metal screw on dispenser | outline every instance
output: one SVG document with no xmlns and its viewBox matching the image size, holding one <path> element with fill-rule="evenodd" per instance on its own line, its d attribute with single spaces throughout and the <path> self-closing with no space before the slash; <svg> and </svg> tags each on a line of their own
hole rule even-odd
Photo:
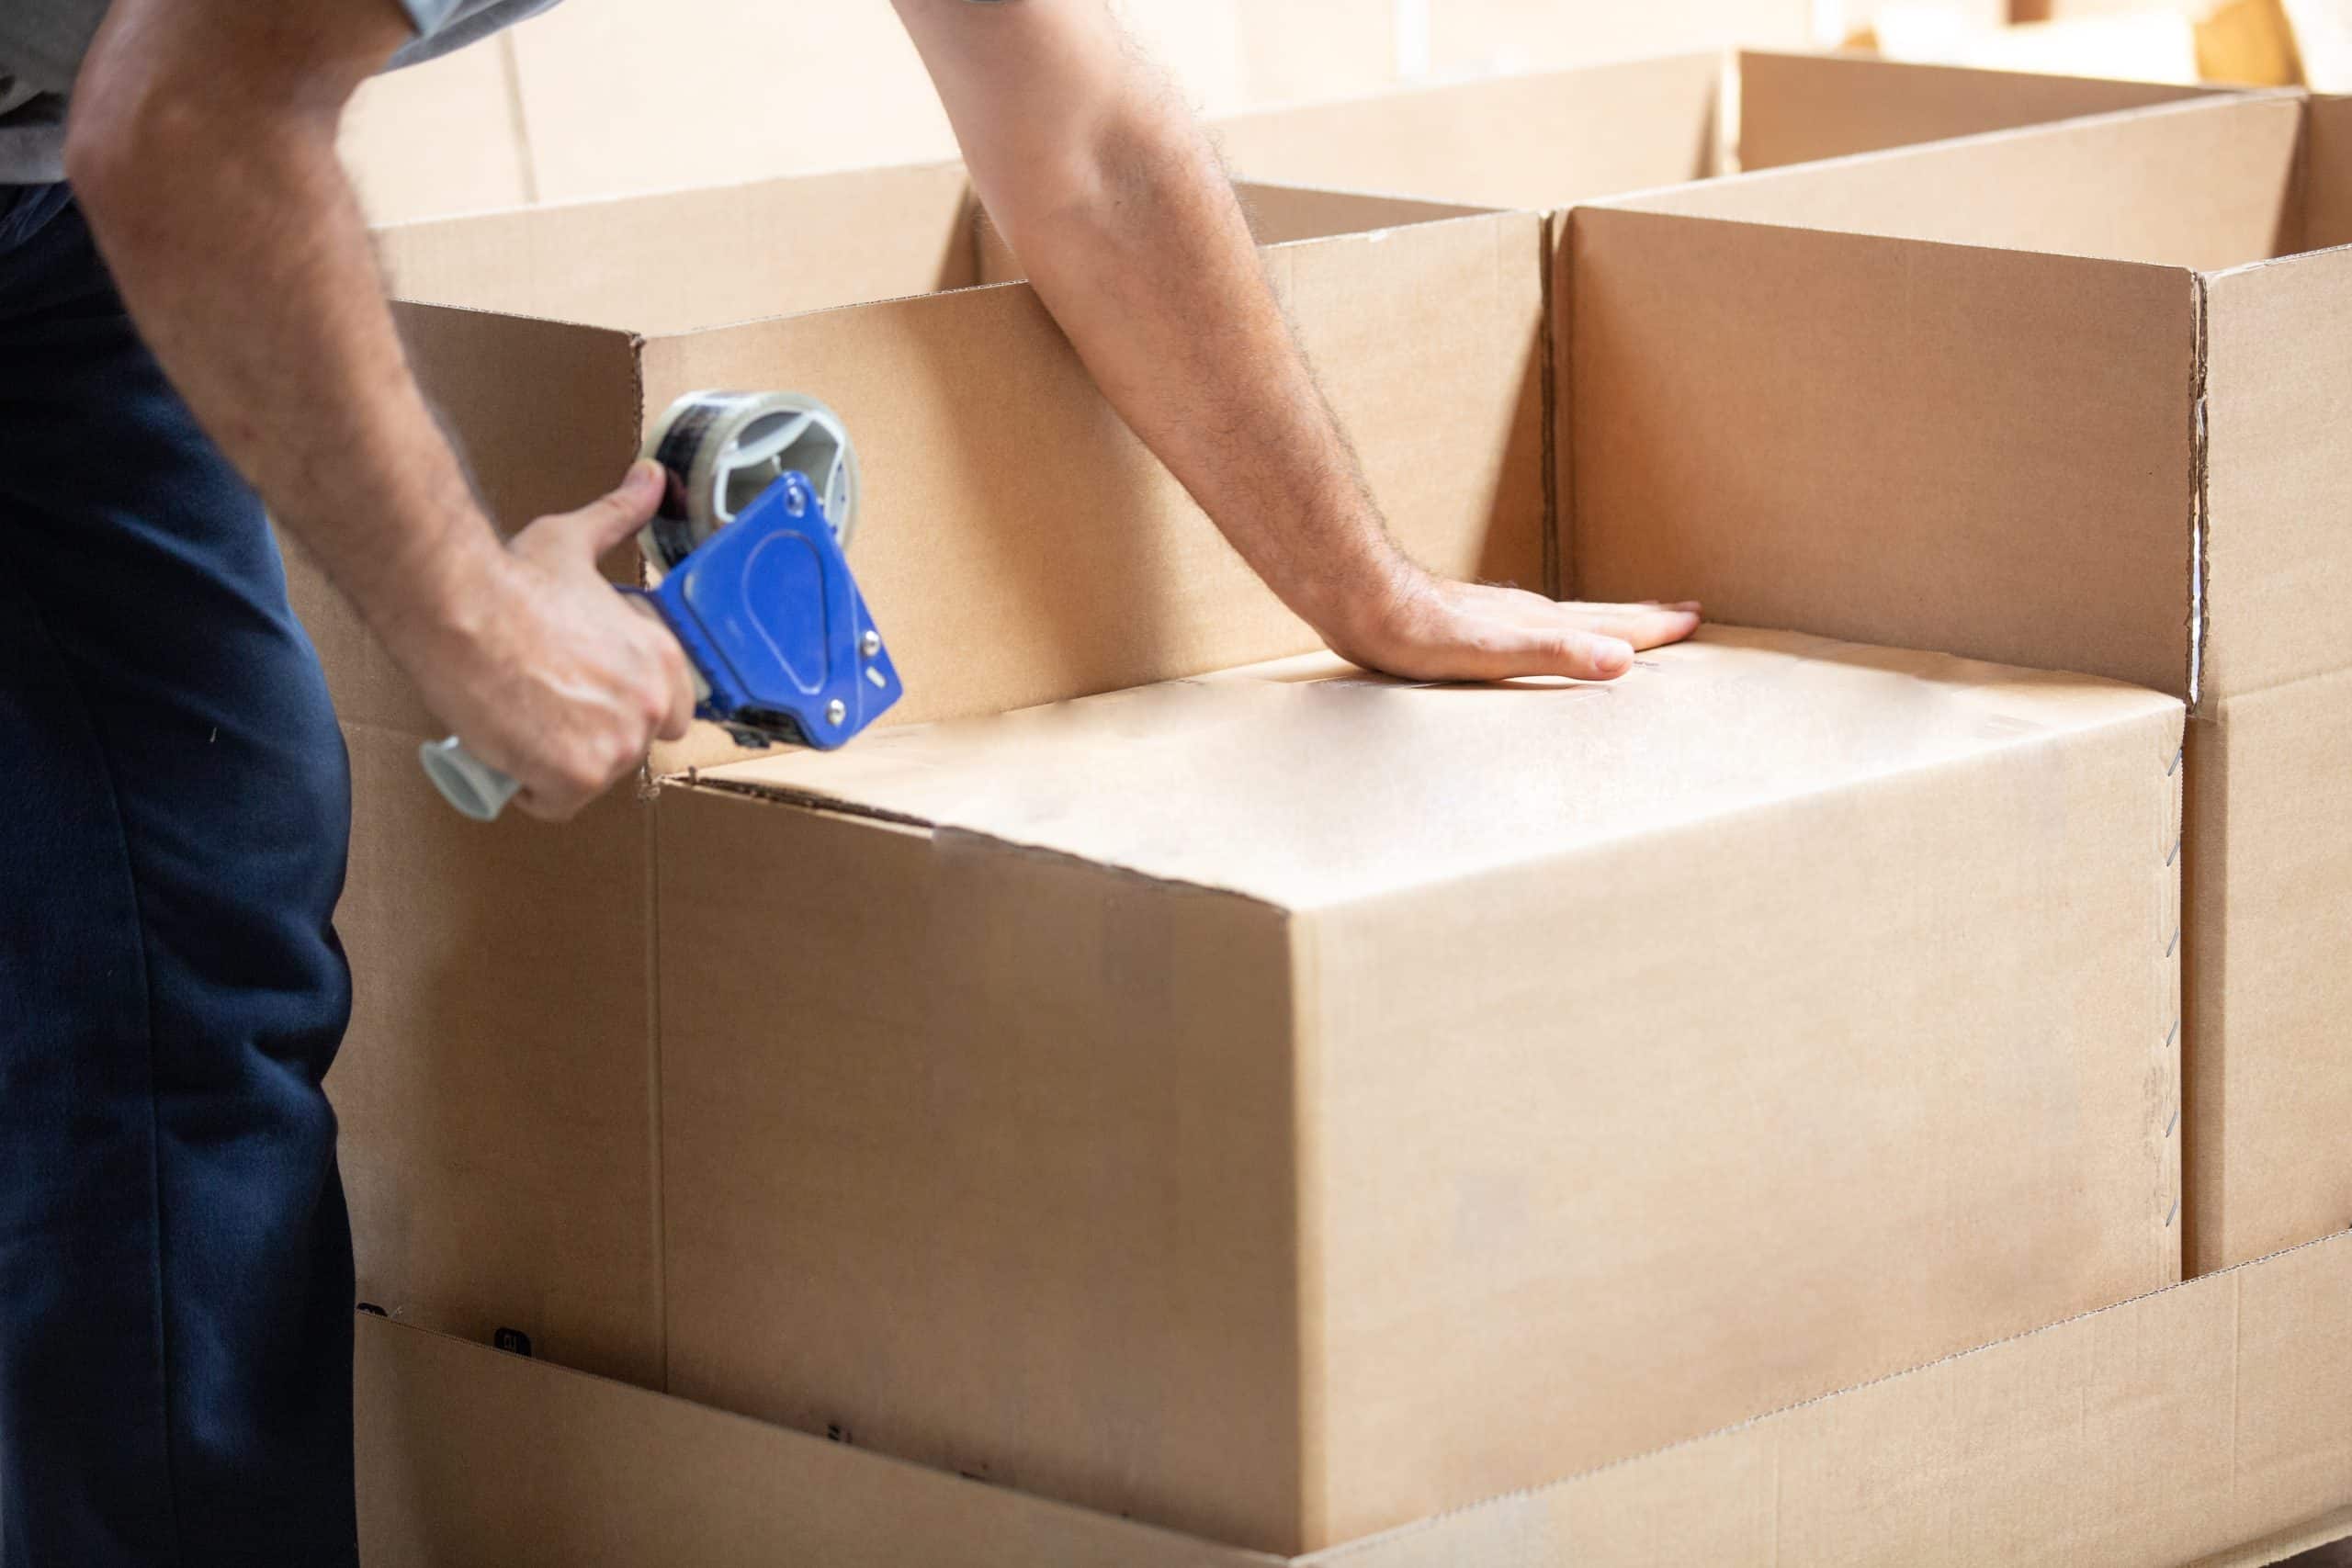
<svg viewBox="0 0 2352 1568">
<path fill-rule="evenodd" d="M 837 727 L 845 722 L 847 712 L 845 703 L 839 699 L 834 699 L 828 705 L 827 716 L 830 723 Z"/>
<path fill-rule="evenodd" d="M 862 652 L 868 660 L 876 657 L 881 649 L 881 640 L 877 631 L 869 628 L 864 633 L 861 642 Z"/>
</svg>

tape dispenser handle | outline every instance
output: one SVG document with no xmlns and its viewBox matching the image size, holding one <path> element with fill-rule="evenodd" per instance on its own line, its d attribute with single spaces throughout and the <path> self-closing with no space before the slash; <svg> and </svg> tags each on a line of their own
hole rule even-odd
<svg viewBox="0 0 2352 1568">
<path fill-rule="evenodd" d="M 418 753 L 424 772 L 445 798 L 459 812 L 474 821 L 494 821 L 520 789 L 519 782 L 473 755 L 456 736 L 440 741 L 423 743 Z"/>
</svg>

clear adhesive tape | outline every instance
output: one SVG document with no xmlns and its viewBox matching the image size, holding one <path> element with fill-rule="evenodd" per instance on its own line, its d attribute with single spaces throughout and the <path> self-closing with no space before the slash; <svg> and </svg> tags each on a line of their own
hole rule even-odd
<svg viewBox="0 0 2352 1568">
<path fill-rule="evenodd" d="M 678 399 L 654 425 L 643 452 L 666 468 L 670 481 L 662 505 L 640 536 L 645 555 L 665 573 L 690 551 L 722 528 L 787 469 L 804 473 L 822 502 L 839 544 L 847 548 L 855 525 L 860 486 L 855 451 L 838 415 L 818 400 L 797 394 L 698 391 Z"/>
</svg>

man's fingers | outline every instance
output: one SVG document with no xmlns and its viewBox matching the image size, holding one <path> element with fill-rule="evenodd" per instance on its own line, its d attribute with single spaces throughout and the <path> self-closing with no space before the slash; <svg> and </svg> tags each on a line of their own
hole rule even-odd
<svg viewBox="0 0 2352 1568">
<path fill-rule="evenodd" d="M 1622 638 L 1570 626 L 1533 626 L 1496 620 L 1475 626 L 1458 646 L 1451 661 L 1458 667 L 1457 679 L 1498 680 L 1521 676 L 1561 676 L 1588 681 L 1612 681 L 1631 668 L 1634 649 Z"/>
<path fill-rule="evenodd" d="M 1696 609 L 1663 606 L 1619 605 L 1567 605 L 1587 629 L 1623 640 L 1638 649 L 1652 649 L 1689 637 L 1702 623 Z"/>
<path fill-rule="evenodd" d="M 648 458 L 634 462 L 619 488 L 562 518 L 565 534 L 579 538 L 593 557 L 599 557 L 635 535 L 651 518 L 662 499 L 666 479 L 661 465 Z"/>
</svg>

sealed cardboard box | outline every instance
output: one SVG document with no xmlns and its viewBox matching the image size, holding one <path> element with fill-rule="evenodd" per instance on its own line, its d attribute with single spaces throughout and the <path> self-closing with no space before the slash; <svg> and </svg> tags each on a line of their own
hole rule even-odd
<svg viewBox="0 0 2352 1568">
<path fill-rule="evenodd" d="M 1125 1568 L 1530 1568 L 1566 1562 L 1598 1568 L 1699 1562 L 1745 1568 L 1837 1562 L 1902 1563 L 1922 1568 L 2143 1568 L 2154 1562 L 2252 1568 L 2352 1533 L 2352 1338 L 2340 1331 L 2352 1290 L 2352 1237 L 2339 1236 L 1592 1472 L 1570 1477 L 1310 1557 L 1283 1560 L 1070 1507 L 369 1318 L 358 1324 L 359 1498 L 364 1558 L 379 1568 L 495 1562 L 517 1568 L 644 1568 L 956 1562 L 992 1568 L 1047 1563 Z"/>
<path fill-rule="evenodd" d="M 1596 204 L 1574 214 L 1555 285 L 1575 305 L 1560 350 L 1560 480 L 1575 586 L 1590 594 L 1691 593 L 1728 617 L 2054 668 L 2083 668 L 2174 693 L 2194 704 L 2188 743 L 2187 1112 L 2190 1268 L 2204 1272 L 2337 1229 L 2352 1216 L 2352 1076 L 2345 1048 L 2352 897 L 2352 528 L 2345 525 L 2352 481 L 2352 104 L 2281 95 L 2170 107 Z"/>
<path fill-rule="evenodd" d="M 1003 716 L 885 731 L 839 756 L 785 755 L 705 770 L 656 802 L 661 1179 L 669 1392 L 934 1465 L 1266 1551 L 1314 1550 L 1663 1443 L 2175 1280 L 2177 702 L 2125 686 L 1792 636 L 1722 630 L 1655 655 L 1621 685 L 1412 689 L 1316 659 Z"/>
<path fill-rule="evenodd" d="M 1447 85 L 1227 117 L 1215 127 L 1230 164 L 1249 178 L 1538 209 L 1703 178 L 1741 167 L 1755 169 L 2173 101 L 2188 88 L 1891 63 L 1853 55 L 1750 51 L 1699 52 Z"/>
<path fill-rule="evenodd" d="M 1100 397 L 1030 288 L 1003 278 L 1013 264 L 984 236 L 960 169 L 881 171 L 392 228 L 379 237 L 394 290 L 413 302 L 398 307 L 412 358 L 503 525 L 581 504 L 611 486 L 672 397 L 700 386 L 782 387 L 822 396 L 844 414 L 864 455 L 865 509 L 853 561 L 910 690 L 894 720 L 981 713 L 1306 650 L 1316 641 L 1258 582 Z M 419 1323 L 476 1336 L 517 1326 L 555 1359 L 653 1384 L 662 1382 L 658 1167 L 652 1148 L 650 814 L 623 790 L 559 833 L 519 820 L 484 829 L 459 819 L 430 789 L 414 761 L 435 721 L 345 605 L 297 555 L 289 570 L 296 602 L 322 652 L 355 760 L 354 865 L 338 922 L 356 971 L 355 1020 L 330 1088 L 342 1116 L 363 1297 Z M 1538 219 L 1417 203 L 1266 190 L 1251 194 L 1272 270 L 1402 539 L 1440 570 L 1541 584 L 1546 576 Z M 709 729 L 661 759 L 660 773 L 736 752 Z"/>
</svg>

